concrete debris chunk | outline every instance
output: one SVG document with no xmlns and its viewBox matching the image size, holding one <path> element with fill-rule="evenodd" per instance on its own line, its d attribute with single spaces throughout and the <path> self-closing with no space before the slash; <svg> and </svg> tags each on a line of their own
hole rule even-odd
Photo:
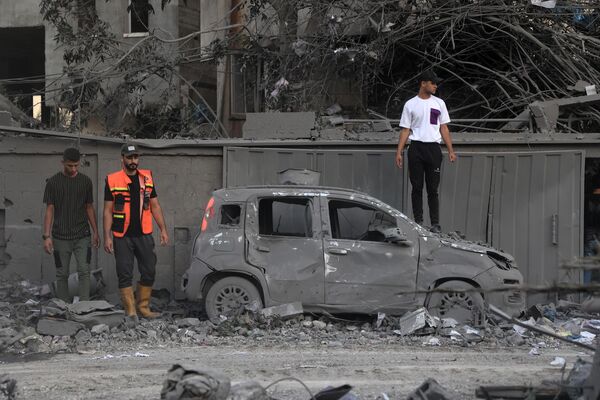
<svg viewBox="0 0 600 400">
<path fill-rule="evenodd" d="M 293 302 L 295 303 L 290 303 L 261 309 L 260 314 L 265 317 L 272 317 L 274 316 L 285 317 L 302 314 L 303 310 L 302 303 L 298 302 Z"/>
<path fill-rule="evenodd" d="M 435 379 L 429 378 L 423 382 L 415 391 L 408 395 L 407 400 L 456 400 L 460 398 L 458 395 L 440 385 Z"/>
<path fill-rule="evenodd" d="M 197 318 L 184 318 L 176 321 L 178 327 L 182 328 L 199 326 L 201 323 L 199 319 Z"/>
<path fill-rule="evenodd" d="M 86 328 L 83 324 L 73 321 L 51 318 L 43 318 L 38 321 L 37 327 L 37 331 L 40 335 L 59 336 L 73 336 L 80 330 Z"/>
<path fill-rule="evenodd" d="M 122 310 L 117 310 L 115 306 L 103 300 L 99 300 L 95 301 L 81 301 L 74 304 L 70 304 L 66 306 L 68 312 L 66 317 L 69 319 L 83 324 L 89 328 L 99 324 L 105 324 L 111 327 L 117 326 L 123 322 L 125 315 Z"/>
<path fill-rule="evenodd" d="M 91 329 L 91 333 L 94 335 L 98 335 L 105 332 L 109 332 L 110 331 L 110 327 L 108 325 L 104 324 L 96 324 L 98 325 L 94 325 Z"/>
<path fill-rule="evenodd" d="M 399 320 L 400 328 L 402 335 L 409 335 L 415 333 L 419 333 L 416 331 L 422 330 L 421 334 L 427 334 L 426 330 L 422 328 L 434 328 L 438 325 L 434 318 L 430 315 L 426 309 L 422 307 L 414 311 L 405 313 Z"/>
<path fill-rule="evenodd" d="M 327 323 L 326 323 L 322 321 L 316 320 L 318 321 L 313 321 L 313 327 L 318 330 L 323 330 L 327 327 Z"/>
<path fill-rule="evenodd" d="M 187 369 L 178 364 L 174 364 L 169 370 L 161 392 L 161 399 L 170 400 L 182 400 L 186 399 L 209 400 L 225 400 L 230 392 L 231 387 L 231 383 L 228 377 L 216 371 Z"/>
<path fill-rule="evenodd" d="M 592 295 L 583 301 L 581 305 L 583 311 L 587 312 L 588 313 L 600 313 L 600 296 L 594 295 Z"/>
</svg>

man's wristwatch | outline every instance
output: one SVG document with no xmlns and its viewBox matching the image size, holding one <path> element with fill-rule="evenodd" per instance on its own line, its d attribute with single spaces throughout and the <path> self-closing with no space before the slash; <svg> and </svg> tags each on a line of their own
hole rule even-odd
<svg viewBox="0 0 600 400">
<path fill-rule="evenodd" d="M 44 235 L 43 233 L 42 238 L 44 240 L 48 239 L 52 236 L 46 235 Z"/>
</svg>

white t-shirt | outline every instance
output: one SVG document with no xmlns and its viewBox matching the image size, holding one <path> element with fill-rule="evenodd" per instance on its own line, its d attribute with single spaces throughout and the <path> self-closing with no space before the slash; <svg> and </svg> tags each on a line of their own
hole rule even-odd
<svg viewBox="0 0 600 400">
<path fill-rule="evenodd" d="M 404 106 L 400 122 L 400 127 L 412 129 L 409 139 L 424 142 L 434 142 L 441 143 L 440 125 L 450 123 L 449 115 L 444 101 L 436 96 L 432 96 L 428 99 L 422 99 L 416 96 L 406 102 Z"/>
</svg>

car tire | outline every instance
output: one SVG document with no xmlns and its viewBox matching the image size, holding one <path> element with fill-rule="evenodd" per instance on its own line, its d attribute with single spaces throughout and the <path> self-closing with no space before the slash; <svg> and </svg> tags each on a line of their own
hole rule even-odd
<svg viewBox="0 0 600 400">
<path fill-rule="evenodd" d="M 460 281 L 450 281 L 442 283 L 435 288 L 443 291 L 431 293 L 427 306 L 429 313 L 440 318 L 453 318 L 459 323 L 467 323 L 476 326 L 481 326 L 485 325 L 486 316 L 485 309 L 485 302 L 481 293 L 474 291 L 467 292 L 476 288 L 472 285 L 466 282 Z M 459 292 L 444 292 L 444 291 L 456 290 Z"/>
<path fill-rule="evenodd" d="M 222 322 L 221 316 L 230 317 L 239 315 L 245 311 L 247 307 L 261 309 L 263 306 L 259 291 L 251 282 L 246 279 L 239 277 L 225 277 L 215 282 L 209 289 L 205 298 L 205 310 L 209 319 L 215 323 Z"/>
</svg>

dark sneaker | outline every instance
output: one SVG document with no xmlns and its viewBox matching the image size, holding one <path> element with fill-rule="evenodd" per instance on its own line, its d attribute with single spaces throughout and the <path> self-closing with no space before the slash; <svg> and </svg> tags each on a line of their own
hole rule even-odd
<svg viewBox="0 0 600 400">
<path fill-rule="evenodd" d="M 431 232 L 434 233 L 441 233 L 441 226 L 438 224 L 434 224 L 430 229 Z"/>
</svg>

